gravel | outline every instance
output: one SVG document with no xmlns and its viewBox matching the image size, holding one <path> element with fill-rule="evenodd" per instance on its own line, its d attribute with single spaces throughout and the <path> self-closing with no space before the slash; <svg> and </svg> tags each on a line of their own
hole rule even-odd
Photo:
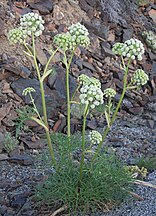
<svg viewBox="0 0 156 216">
<path fill-rule="evenodd" d="M 133 200 L 129 200 L 125 202 L 117 208 L 107 213 L 98 213 L 90 216 L 156 216 L 156 189 L 151 188 L 143 186 L 138 186 L 136 192 L 139 195 L 145 199 L 142 201 Z M 156 171 L 155 171 L 150 174 L 149 175 L 147 181 L 151 183 L 156 185 Z"/>
</svg>

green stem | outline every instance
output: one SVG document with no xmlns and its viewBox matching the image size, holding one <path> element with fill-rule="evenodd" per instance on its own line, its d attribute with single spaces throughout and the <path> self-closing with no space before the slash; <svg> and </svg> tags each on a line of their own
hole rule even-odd
<svg viewBox="0 0 156 216">
<path fill-rule="evenodd" d="M 85 133 L 86 123 L 86 119 L 88 112 L 89 107 L 87 103 L 85 108 L 84 115 L 83 123 L 82 136 L 82 153 L 80 165 L 79 179 L 79 183 L 80 185 L 82 180 L 83 174 L 83 170 L 85 155 Z"/>
<path fill-rule="evenodd" d="M 74 49 L 70 57 L 69 62 L 67 59 L 66 53 L 64 50 L 64 63 L 66 67 L 66 87 L 67 103 L 67 128 L 68 144 L 68 155 L 70 159 L 71 148 L 70 143 L 71 130 L 70 127 L 70 103 L 71 105 L 70 100 L 70 93 L 69 78 L 69 72 L 71 63 L 74 55 L 75 49 Z"/>
<path fill-rule="evenodd" d="M 33 106 L 36 113 L 41 121 L 42 121 L 42 119 L 38 111 L 33 98 L 30 92 L 29 91 L 29 95 Z"/>
<path fill-rule="evenodd" d="M 33 57 L 35 66 L 37 73 L 39 81 L 41 78 L 40 72 L 37 62 L 36 54 L 35 43 L 34 35 L 32 35 L 32 41 L 33 53 Z"/>
<path fill-rule="evenodd" d="M 40 88 L 41 92 L 42 104 L 43 113 L 44 121 L 45 126 L 48 128 L 48 130 L 46 130 L 46 135 L 49 149 L 53 164 L 56 164 L 54 153 L 54 152 L 51 141 L 48 123 L 47 116 L 46 104 L 45 100 L 45 96 L 43 82 L 40 81 Z"/>
<path fill-rule="evenodd" d="M 51 54 L 50 58 L 49 58 L 44 70 L 43 75 L 47 72 L 48 67 L 52 59 L 56 53 L 59 49 L 61 47 L 59 47 Z"/>
<path fill-rule="evenodd" d="M 127 79 L 129 66 L 131 61 L 131 57 L 128 62 L 127 67 L 125 65 L 123 57 L 121 57 L 122 59 L 123 64 L 124 68 L 124 79 L 123 79 L 124 81 L 123 90 L 119 101 L 116 108 L 114 113 L 112 117 L 110 122 L 110 126 L 107 126 L 102 137 L 102 141 L 100 142 L 94 155 L 91 162 L 91 168 L 92 170 L 92 166 L 94 161 L 98 155 L 102 146 L 103 143 L 110 129 L 116 118 L 118 111 L 121 106 L 124 96 L 126 92 Z"/>
<path fill-rule="evenodd" d="M 46 106 L 45 97 L 44 88 L 43 81 L 41 81 L 41 77 L 39 68 L 37 62 L 36 55 L 35 44 L 34 35 L 32 35 L 32 39 L 33 53 L 34 62 L 38 77 L 38 78 L 40 82 L 40 87 L 42 102 L 43 115 L 44 119 L 44 123 L 47 128 L 45 131 L 46 131 L 47 142 L 48 144 L 49 150 L 52 160 L 52 161 L 55 166 L 56 162 L 55 159 L 54 152 L 51 141 L 49 128 L 48 124 L 47 115 Z"/>
<path fill-rule="evenodd" d="M 30 48 L 29 48 L 25 42 L 24 40 L 23 45 L 26 49 L 30 55 L 31 56 L 32 56 L 32 52 Z"/>
</svg>

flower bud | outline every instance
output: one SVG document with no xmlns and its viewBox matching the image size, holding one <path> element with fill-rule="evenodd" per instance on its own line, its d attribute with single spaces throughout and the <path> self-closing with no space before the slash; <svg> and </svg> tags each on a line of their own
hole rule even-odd
<svg viewBox="0 0 156 216">
<path fill-rule="evenodd" d="M 28 87 L 24 89 L 22 93 L 22 95 L 26 96 L 27 94 L 32 92 L 36 92 L 36 90 L 35 89 L 31 87 Z"/>
<path fill-rule="evenodd" d="M 43 30 L 44 30 L 44 25 L 43 27 L 44 21 L 41 16 L 36 13 L 28 13 L 24 15 L 23 15 L 20 20 L 20 24 L 23 30 L 27 30 L 26 31 L 29 36 L 33 35 L 37 37 L 41 35 Z"/>
<path fill-rule="evenodd" d="M 137 69 L 132 77 L 131 82 L 132 80 L 132 83 L 138 86 L 145 85 L 149 79 L 148 75 L 141 69 Z"/>
<path fill-rule="evenodd" d="M 89 138 L 92 145 L 99 144 L 102 140 L 102 136 L 98 131 L 94 130 L 92 130 L 89 134 Z"/>
<path fill-rule="evenodd" d="M 108 88 L 104 90 L 104 96 L 106 97 L 110 97 L 111 98 L 115 96 L 116 95 L 116 91 L 115 90 L 111 88 Z"/>
<path fill-rule="evenodd" d="M 25 37 L 26 39 L 26 35 L 24 31 L 19 28 L 15 28 L 17 29 L 13 29 L 9 31 L 8 36 L 9 41 L 13 44 L 20 43 L 22 43 L 24 39 Z"/>
</svg>

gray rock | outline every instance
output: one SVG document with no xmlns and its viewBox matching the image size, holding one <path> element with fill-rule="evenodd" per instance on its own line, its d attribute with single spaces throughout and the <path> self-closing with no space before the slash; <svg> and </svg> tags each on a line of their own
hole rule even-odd
<svg viewBox="0 0 156 216">
<path fill-rule="evenodd" d="M 48 14 L 52 11 L 53 7 L 53 0 L 43 0 L 45 1 L 40 0 L 38 1 L 36 2 L 38 3 L 28 3 L 30 7 L 31 8 L 37 10 L 42 14 L 44 15 Z"/>
<path fill-rule="evenodd" d="M 3 141 L 5 137 L 5 135 L 0 132 L 0 154 L 2 152 L 3 148 Z"/>
<path fill-rule="evenodd" d="M 33 164 L 33 160 L 31 156 L 25 155 L 15 155 L 17 156 L 13 156 L 8 159 L 8 160 L 10 163 L 14 163 L 26 166 L 32 165 Z"/>
<path fill-rule="evenodd" d="M 48 81 L 48 85 L 52 90 L 56 90 L 56 91 L 60 97 L 66 99 L 66 71 L 61 67 L 56 67 L 54 68 L 55 72 L 54 75 L 49 76 Z M 76 81 L 74 79 L 70 74 L 69 76 L 69 80 L 70 92 L 70 96 L 72 96 L 75 91 L 77 87 Z"/>
<path fill-rule="evenodd" d="M 152 73 L 156 73 L 156 61 L 154 61 L 152 65 Z"/>
<path fill-rule="evenodd" d="M 101 21 L 95 20 L 91 22 L 85 21 L 84 24 L 89 31 L 90 33 L 94 33 L 96 35 L 104 39 L 108 39 L 109 33 L 109 27 L 104 25 L 99 22 Z"/>
<path fill-rule="evenodd" d="M 133 29 L 131 28 L 127 29 L 123 29 L 123 42 L 125 42 L 127 40 L 131 39 L 133 35 Z"/>
<path fill-rule="evenodd" d="M 0 154 L 0 161 L 7 160 L 9 158 L 7 154 Z"/>
<path fill-rule="evenodd" d="M 11 87 L 15 93 L 23 99 L 26 104 L 31 104 L 29 96 L 23 96 L 22 93 L 25 88 L 29 87 L 33 87 L 36 91 L 37 92 L 33 92 L 32 95 L 34 99 L 36 105 L 40 113 L 42 113 L 42 108 L 41 95 L 40 90 L 39 81 L 35 79 L 26 79 L 20 78 L 12 83 L 11 86 Z M 65 99 L 63 95 L 60 94 L 62 93 L 55 91 L 57 90 L 52 90 L 46 85 L 44 85 L 45 93 L 45 98 L 47 107 L 47 111 L 49 118 L 52 114 L 52 113 L 56 108 L 62 106 L 65 101 Z"/>
</svg>

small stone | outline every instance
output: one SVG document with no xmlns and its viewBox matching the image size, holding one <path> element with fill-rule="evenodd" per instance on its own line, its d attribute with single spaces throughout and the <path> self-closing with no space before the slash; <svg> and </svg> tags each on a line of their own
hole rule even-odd
<svg viewBox="0 0 156 216">
<path fill-rule="evenodd" d="M 125 42 L 127 40 L 131 39 L 133 35 L 133 29 L 132 28 L 130 29 L 123 29 L 123 42 Z"/>
<path fill-rule="evenodd" d="M 147 125 L 152 129 L 153 129 L 155 125 L 155 121 L 150 119 L 147 120 Z"/>
<path fill-rule="evenodd" d="M 149 12 L 149 16 L 151 17 L 155 24 L 156 22 L 156 10 L 155 9 L 151 9 Z"/>
<path fill-rule="evenodd" d="M 7 154 L 0 154 L 0 161 L 7 160 L 9 158 Z"/>
<path fill-rule="evenodd" d="M 30 76 L 31 72 L 28 68 L 22 65 L 21 66 L 21 71 L 20 76 L 24 78 L 28 78 Z"/>
<path fill-rule="evenodd" d="M 152 73 L 156 73 L 156 61 L 154 61 L 152 65 Z"/>
<path fill-rule="evenodd" d="M 96 119 L 91 119 L 93 120 L 87 121 L 87 127 L 93 130 L 97 128 L 98 124 Z"/>
<path fill-rule="evenodd" d="M 102 49 L 105 55 L 108 56 L 112 57 L 116 55 L 112 52 L 112 50 L 104 46 L 103 42 L 102 45 Z"/>
<path fill-rule="evenodd" d="M 14 163 L 26 166 L 32 165 L 33 163 L 32 157 L 31 157 L 27 155 L 15 155 L 17 156 L 13 156 L 7 160 L 11 163 Z"/>
<path fill-rule="evenodd" d="M 88 62 L 82 62 L 83 66 L 92 71 L 96 71 L 96 70 L 92 64 Z"/>
<path fill-rule="evenodd" d="M 49 0 L 43 0 L 45 1 L 40 0 L 38 1 L 36 2 L 38 3 L 28 3 L 30 7 L 31 8 L 37 10 L 42 14 L 44 15 L 48 14 L 52 11 L 53 7 L 53 1 Z"/>
<path fill-rule="evenodd" d="M 62 11 L 61 13 L 60 7 L 57 5 L 55 5 L 53 11 L 53 18 L 55 21 L 56 24 L 58 20 L 59 21 L 63 19 L 64 17 L 64 15 Z"/>
<path fill-rule="evenodd" d="M 16 208 L 21 208 L 25 203 L 27 199 L 27 195 L 25 194 L 18 194 L 14 196 L 13 196 L 10 203 L 11 207 Z"/>
<path fill-rule="evenodd" d="M 143 107 L 133 107 L 129 109 L 129 112 L 135 115 L 141 115 L 143 113 L 144 109 Z"/>
</svg>

